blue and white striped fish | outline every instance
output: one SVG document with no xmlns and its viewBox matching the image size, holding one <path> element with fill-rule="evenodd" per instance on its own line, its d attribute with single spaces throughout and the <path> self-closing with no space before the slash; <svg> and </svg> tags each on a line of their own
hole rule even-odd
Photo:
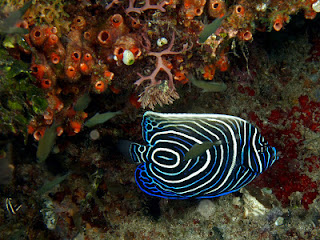
<svg viewBox="0 0 320 240">
<path fill-rule="evenodd" d="M 149 111 L 144 114 L 142 123 L 143 137 L 148 145 L 143 145 L 125 141 L 120 144 L 121 151 L 127 151 L 126 155 L 130 157 L 133 162 L 140 163 L 135 172 L 135 179 L 141 190 L 150 195 L 164 198 L 175 199 L 200 198 L 209 198 L 221 196 L 238 190 L 246 185 L 273 164 L 277 160 L 276 149 L 268 145 L 267 141 L 260 134 L 256 128 L 248 122 L 238 117 L 218 114 L 177 114 L 157 113 Z"/>
</svg>

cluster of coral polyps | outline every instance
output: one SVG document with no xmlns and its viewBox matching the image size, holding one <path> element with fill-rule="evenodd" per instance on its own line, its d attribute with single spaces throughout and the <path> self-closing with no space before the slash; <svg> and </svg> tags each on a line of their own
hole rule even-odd
<svg viewBox="0 0 320 240">
<path fill-rule="evenodd" d="M 108 64 L 115 61 L 118 65 L 122 63 L 130 65 L 125 54 L 128 50 L 132 55 L 132 62 L 141 55 L 139 44 L 134 35 L 129 33 L 128 27 L 124 24 L 123 17 L 119 14 L 114 14 L 107 19 L 103 24 L 98 27 L 94 27 L 90 24 L 81 16 L 74 18 L 71 28 L 64 43 L 61 40 L 57 28 L 44 25 L 34 27 L 30 29 L 30 33 L 26 36 L 26 41 L 33 47 L 32 64 L 31 69 L 33 74 L 37 80 L 38 86 L 44 89 L 47 93 L 48 107 L 43 116 L 39 116 L 32 120 L 28 127 L 28 132 L 34 135 L 34 138 L 38 140 L 44 133 L 46 126 L 51 125 L 55 118 L 58 122 L 68 120 L 63 123 L 64 127 L 59 127 L 56 134 L 60 135 L 65 131 L 70 135 L 78 133 L 84 120 L 88 115 L 82 111 L 75 111 L 73 108 L 74 102 L 85 92 L 90 92 L 100 93 L 104 92 L 114 77 L 114 73 L 109 70 Z M 69 103 L 65 103 L 61 100 L 67 95 L 71 95 L 73 102 Z"/>
<path fill-rule="evenodd" d="M 213 79 L 215 69 L 228 69 L 228 58 L 220 52 L 224 52 L 226 47 L 230 46 L 230 40 L 235 38 L 241 41 L 252 41 L 255 30 L 262 31 L 269 31 L 273 30 L 278 31 L 282 30 L 290 20 L 290 15 L 294 15 L 299 12 L 303 11 L 306 19 L 314 19 L 316 15 L 320 10 L 320 2 L 316 0 L 294 1 L 259 1 L 243 0 L 236 1 L 214 0 L 208 1 L 207 17 L 210 19 L 225 17 L 218 29 L 204 42 L 211 47 L 211 61 L 217 62 L 214 64 L 210 63 L 204 70 L 204 78 L 209 80 Z M 185 25 L 192 25 L 192 21 L 197 21 L 195 17 L 205 15 L 205 0 L 184 0 L 183 5 L 180 11 L 180 15 L 184 16 L 189 21 L 185 21 Z M 225 62 L 224 66 L 220 66 L 219 61 Z"/>
</svg>

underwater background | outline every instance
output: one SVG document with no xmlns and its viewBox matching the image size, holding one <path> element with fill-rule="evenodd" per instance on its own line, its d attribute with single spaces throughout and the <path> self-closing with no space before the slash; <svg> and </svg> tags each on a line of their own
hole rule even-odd
<svg viewBox="0 0 320 240">
<path fill-rule="evenodd" d="M 0 0 L 0 239 L 187 239 L 221 240 L 236 239 L 269 239 L 273 240 L 296 239 L 320 240 L 320 31 L 320 0 L 154 0 L 91 0 L 54 1 L 46 0 Z M 149 196 L 139 189 L 134 176 L 137 165 L 132 163 L 117 150 L 118 141 L 123 139 L 143 143 L 141 123 L 143 114 L 148 110 L 164 113 L 216 113 L 237 116 L 253 124 L 270 144 L 277 149 L 278 160 L 265 172 L 238 192 L 215 198 L 178 200 L 166 199 Z"/>
</svg>

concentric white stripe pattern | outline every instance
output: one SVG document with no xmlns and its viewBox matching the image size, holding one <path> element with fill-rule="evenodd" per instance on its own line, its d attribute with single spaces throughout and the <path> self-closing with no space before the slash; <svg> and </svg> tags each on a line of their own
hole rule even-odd
<svg viewBox="0 0 320 240">
<path fill-rule="evenodd" d="M 277 158 L 275 149 L 268 144 L 255 127 L 248 122 L 238 117 L 218 114 L 173 114 L 155 113 L 150 111 L 145 113 L 142 121 L 143 137 L 148 145 L 131 144 L 130 153 L 135 162 L 141 163 L 137 168 L 135 175 L 138 186 L 145 192 L 151 195 L 166 198 L 180 199 L 191 198 L 207 198 L 221 196 L 238 190 L 247 184 L 273 164 Z M 213 146 L 192 159 L 185 159 L 186 153 L 196 144 L 200 144 L 212 142 Z"/>
</svg>

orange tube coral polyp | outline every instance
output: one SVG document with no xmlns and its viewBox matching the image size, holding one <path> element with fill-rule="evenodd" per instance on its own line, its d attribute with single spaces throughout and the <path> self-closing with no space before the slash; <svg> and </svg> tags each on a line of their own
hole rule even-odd
<svg viewBox="0 0 320 240">
<path fill-rule="evenodd" d="M 278 18 L 279 19 L 276 19 L 273 25 L 274 30 L 276 31 L 280 31 L 283 27 L 283 20 Z"/>
<path fill-rule="evenodd" d="M 66 74 L 68 78 L 72 78 L 71 79 L 75 77 L 77 72 L 76 73 L 76 69 L 72 66 L 68 66 L 66 70 Z"/>
<path fill-rule="evenodd" d="M 211 3 L 211 8 L 217 11 L 220 11 L 221 9 L 221 4 L 219 2 L 215 1 L 216 2 Z"/>
<path fill-rule="evenodd" d="M 47 89 L 51 87 L 52 85 L 52 81 L 49 79 L 42 79 L 41 82 L 41 86 L 43 89 Z"/>
<path fill-rule="evenodd" d="M 188 78 L 187 80 L 185 73 L 182 71 L 177 71 L 176 73 L 175 71 L 174 78 L 175 80 L 181 82 L 183 84 L 187 83 L 188 82 Z"/>
<path fill-rule="evenodd" d="M 238 15 L 241 16 L 243 16 L 245 12 L 245 10 L 243 6 L 241 5 L 236 5 L 235 8 L 234 12 Z"/>
<path fill-rule="evenodd" d="M 33 64 L 31 67 L 32 74 L 38 79 L 42 79 L 46 70 L 46 67 L 43 65 Z"/>
<path fill-rule="evenodd" d="M 226 6 L 224 1 L 222 0 L 211 0 L 209 4 L 209 15 L 214 18 L 220 18 L 224 16 L 226 12 Z"/>
<path fill-rule="evenodd" d="M 108 79 L 112 80 L 114 76 L 114 73 L 111 72 L 107 70 L 105 71 L 104 72 L 104 77 L 108 78 Z"/>
<path fill-rule="evenodd" d="M 105 92 L 106 87 L 103 81 L 97 81 L 95 84 L 95 90 L 99 93 L 103 92 L 104 90 Z"/>
<path fill-rule="evenodd" d="M 200 16 L 203 12 L 203 8 L 199 7 L 201 8 L 195 8 L 194 11 L 194 15 L 196 16 Z"/>
<path fill-rule="evenodd" d="M 56 131 L 57 135 L 57 136 L 61 136 L 62 135 L 64 131 L 62 127 L 61 126 L 57 127 Z"/>
<path fill-rule="evenodd" d="M 33 134 L 34 139 L 38 141 L 41 139 L 39 138 L 42 138 L 45 132 L 46 128 L 45 127 L 41 127 L 37 129 Z"/>
<path fill-rule="evenodd" d="M 141 57 L 142 51 L 139 49 L 141 48 L 136 47 L 132 47 L 131 49 L 130 47 L 130 50 L 133 54 L 135 57 L 136 60 L 140 55 Z"/>
<path fill-rule="evenodd" d="M 59 112 L 63 109 L 64 105 L 62 101 L 60 101 L 57 97 L 57 101 L 54 107 L 54 109 L 58 112 Z"/>
<path fill-rule="evenodd" d="M 114 54 L 117 58 L 118 61 L 123 59 L 123 55 L 124 51 L 125 51 L 123 47 L 116 47 L 114 50 Z"/>
<path fill-rule="evenodd" d="M 32 42 L 35 46 L 41 46 L 43 44 L 47 37 L 42 28 L 38 26 L 34 28 L 33 28 L 30 33 L 30 38 Z"/>
<path fill-rule="evenodd" d="M 85 55 L 84 53 L 83 59 L 84 61 L 88 61 L 92 60 L 92 55 L 90 53 L 86 53 Z"/>
<path fill-rule="evenodd" d="M 238 35 L 239 39 L 241 40 L 248 41 L 252 40 L 252 34 L 250 30 L 243 30 L 245 31 L 240 31 Z"/>
<path fill-rule="evenodd" d="M 77 16 L 73 21 L 72 28 L 76 29 L 77 30 L 82 30 L 84 29 L 86 25 L 86 21 L 84 17 L 80 16 Z"/>
<path fill-rule="evenodd" d="M 140 21 L 141 20 L 132 18 L 131 21 L 131 26 L 136 29 L 139 29 L 142 25 L 141 26 Z"/>
<path fill-rule="evenodd" d="M 111 36 L 109 31 L 105 30 L 104 30 L 99 33 L 97 38 L 100 44 L 104 45 L 111 44 Z"/>
<path fill-rule="evenodd" d="M 116 94 L 119 94 L 121 90 L 118 88 L 112 85 L 111 84 L 110 89 L 111 91 Z"/>
<path fill-rule="evenodd" d="M 206 2 L 206 0 L 185 0 L 184 3 L 184 9 L 185 17 L 190 20 L 194 18 L 194 16 L 199 16 L 203 13 L 203 9 Z"/>
<path fill-rule="evenodd" d="M 50 58 L 52 63 L 54 64 L 58 64 L 60 61 L 60 56 L 59 55 L 55 53 L 51 53 L 51 54 Z"/>
<path fill-rule="evenodd" d="M 85 40 L 90 41 L 92 41 L 92 33 L 89 31 L 85 31 L 87 32 L 84 32 L 83 36 Z"/>
<path fill-rule="evenodd" d="M 73 129 L 74 133 L 79 133 L 81 129 L 81 123 L 76 121 L 71 121 L 70 123 L 70 127 Z"/>
<path fill-rule="evenodd" d="M 53 118 L 53 111 L 49 108 L 44 112 L 43 116 L 45 120 L 52 120 Z"/>
<path fill-rule="evenodd" d="M 80 71 L 84 74 L 86 75 L 90 73 L 91 69 L 89 68 L 87 64 L 83 63 L 81 63 L 80 66 Z"/>
<path fill-rule="evenodd" d="M 45 26 L 44 31 L 45 36 L 49 36 L 51 34 L 57 34 L 58 31 L 56 27 L 46 27 Z"/>
<path fill-rule="evenodd" d="M 91 43 L 97 43 L 98 38 L 97 40 L 98 31 L 95 28 L 91 28 L 89 29 L 83 33 L 83 36 L 85 40 Z"/>
<path fill-rule="evenodd" d="M 58 37 L 56 34 L 53 34 L 49 35 L 47 42 L 48 45 L 51 46 L 52 46 L 58 43 L 59 38 Z"/>
<path fill-rule="evenodd" d="M 119 14 L 114 14 L 110 19 L 111 23 L 113 27 L 117 28 L 123 24 L 123 17 Z"/>
<path fill-rule="evenodd" d="M 73 53 L 72 51 L 71 57 L 74 62 L 79 62 L 81 58 L 81 52 L 79 51 L 74 51 Z"/>
</svg>

